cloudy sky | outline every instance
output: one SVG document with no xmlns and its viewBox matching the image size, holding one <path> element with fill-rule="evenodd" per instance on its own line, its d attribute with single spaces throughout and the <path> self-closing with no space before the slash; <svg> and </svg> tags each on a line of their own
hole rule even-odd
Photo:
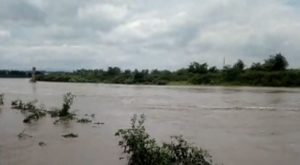
<svg viewBox="0 0 300 165">
<path fill-rule="evenodd" d="M 55 70 L 71 70 L 81 68 L 105 68 L 109 66 L 118 66 L 122 68 L 144 68 L 175 69 L 184 67 L 193 61 L 206 62 L 210 65 L 222 66 L 224 56 L 228 65 L 242 58 L 248 66 L 253 62 L 261 61 L 270 55 L 281 51 L 288 59 L 291 67 L 300 67 L 300 0 L 0 0 L 0 69 L 29 69 L 34 65 L 40 69 Z"/>
</svg>

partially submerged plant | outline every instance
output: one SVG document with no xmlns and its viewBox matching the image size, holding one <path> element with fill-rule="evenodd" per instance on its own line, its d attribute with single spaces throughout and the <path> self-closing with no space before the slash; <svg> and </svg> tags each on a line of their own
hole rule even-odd
<svg viewBox="0 0 300 165">
<path fill-rule="evenodd" d="M 93 124 L 98 125 L 104 125 L 106 123 L 102 122 L 96 122 Z"/>
<path fill-rule="evenodd" d="M 47 112 L 52 116 L 50 117 L 57 117 L 61 118 L 58 120 L 63 120 L 74 119 L 75 114 L 70 112 L 71 106 L 72 105 L 74 101 L 75 95 L 73 95 L 73 94 L 69 92 L 67 93 L 63 96 L 63 103 L 62 108 L 55 108 L 54 110 L 50 111 Z M 55 123 L 57 123 L 56 121 Z"/>
<path fill-rule="evenodd" d="M 46 114 L 46 113 L 41 111 L 37 109 L 37 110 L 31 112 L 31 114 L 26 117 L 23 121 L 25 123 L 31 123 L 32 120 L 38 120 L 40 118 L 45 116 Z"/>
<path fill-rule="evenodd" d="M 77 122 L 80 123 L 91 123 L 92 121 L 92 120 L 85 118 L 81 118 L 83 119 L 78 119 Z"/>
<path fill-rule="evenodd" d="M 30 111 L 35 110 L 37 109 L 35 104 L 37 103 L 37 100 L 30 101 L 26 103 L 19 99 L 12 101 L 11 104 L 13 109 L 17 109 L 23 111 Z"/>
<path fill-rule="evenodd" d="M 78 136 L 78 134 L 70 133 L 69 134 L 61 135 L 65 138 L 77 138 Z"/>
<path fill-rule="evenodd" d="M 43 147 L 47 145 L 46 143 L 41 141 L 42 142 L 40 142 L 37 144 L 41 147 Z"/>
<path fill-rule="evenodd" d="M 11 105 L 13 109 L 23 109 L 24 105 L 22 101 L 23 100 L 17 99 L 19 100 L 15 100 L 11 102 Z"/>
<path fill-rule="evenodd" d="M 197 147 L 193 146 L 189 143 L 181 136 L 172 136 L 171 139 L 171 143 L 165 143 L 163 144 L 163 148 L 167 149 L 171 157 L 171 161 L 176 164 L 185 165 L 210 165 L 212 162 L 211 156 L 207 151 Z"/>
<path fill-rule="evenodd" d="M 75 96 L 71 92 L 67 93 L 63 96 L 63 104 L 61 109 L 56 109 L 52 111 L 47 111 L 44 105 L 41 105 L 38 109 L 36 106 L 37 100 L 32 101 L 28 102 L 25 102 L 19 99 L 12 101 L 11 104 L 13 109 L 17 109 L 22 111 L 23 112 L 30 112 L 33 113 L 29 116 L 27 117 L 35 119 L 40 117 L 42 114 L 44 117 L 44 112 L 46 112 L 52 116 L 50 117 L 57 117 L 69 119 L 74 119 L 72 118 L 76 115 L 72 113 L 70 113 L 71 104 L 72 106 Z M 1 99 L 0 97 L 0 101 L 1 103 Z"/>
<path fill-rule="evenodd" d="M 128 165 L 183 165 L 212 165 L 211 157 L 205 150 L 195 147 L 190 144 L 180 136 L 172 137 L 171 143 L 164 143 L 161 147 L 156 143 L 155 139 L 150 137 L 146 130 L 144 126 L 145 116 L 141 115 L 139 120 L 135 114 L 131 121 L 131 128 L 127 129 L 121 129 L 117 131 L 115 135 L 122 138 L 120 139 L 119 144 L 124 150 L 123 152 L 128 155 Z"/>
<path fill-rule="evenodd" d="M 2 94 L 4 93 L 0 94 L 0 105 L 3 105 L 4 103 L 4 94 Z"/>
<path fill-rule="evenodd" d="M 76 96 L 69 92 L 67 93 L 63 96 L 63 102 L 64 100 L 63 105 L 61 111 L 59 112 L 59 116 L 61 117 L 70 115 L 69 109 L 70 111 L 71 106 L 73 103 L 75 97 Z"/>
<path fill-rule="evenodd" d="M 25 123 L 31 123 L 32 120 L 38 120 L 40 118 L 45 116 L 46 115 L 45 111 L 46 112 L 45 108 L 42 104 L 38 109 L 36 106 L 37 100 L 31 101 L 26 103 L 19 99 L 17 100 L 12 101 L 11 106 L 12 104 L 12 108 L 17 109 L 26 114 L 27 114 L 27 117 L 22 121 Z"/>
</svg>

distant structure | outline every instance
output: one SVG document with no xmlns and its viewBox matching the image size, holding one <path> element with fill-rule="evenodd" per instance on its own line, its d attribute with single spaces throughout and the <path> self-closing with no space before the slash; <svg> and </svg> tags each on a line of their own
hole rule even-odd
<svg viewBox="0 0 300 165">
<path fill-rule="evenodd" d="M 32 69 L 32 73 L 31 76 L 32 74 L 31 82 L 36 82 L 36 68 L 34 66 Z"/>
</svg>

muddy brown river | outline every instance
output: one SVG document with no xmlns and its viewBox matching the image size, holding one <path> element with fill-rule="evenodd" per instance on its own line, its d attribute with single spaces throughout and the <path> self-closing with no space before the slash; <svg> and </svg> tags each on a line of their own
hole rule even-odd
<svg viewBox="0 0 300 165">
<path fill-rule="evenodd" d="M 140 86 L 73 83 L 57 83 L 39 82 L 35 84 L 29 83 L 29 79 L 0 79 L 0 93 L 5 93 L 5 105 L 0 108 L 0 165 L 125 165 L 127 160 L 119 160 L 122 150 L 118 146 L 118 138 L 114 137 L 114 133 L 120 128 L 127 128 L 131 117 L 135 114 L 146 114 L 146 127 L 149 133 L 160 142 L 168 141 L 171 135 L 183 135 L 189 141 L 200 147 L 207 149 L 213 157 L 214 162 L 226 165 L 300 165 L 300 88 L 264 88 L 242 87 L 212 87 Z M 72 122 L 54 125 L 54 119 L 46 117 L 30 124 L 23 124 L 24 115 L 18 111 L 10 108 L 11 100 L 22 99 L 28 101 L 36 99 L 47 107 L 58 107 L 62 105 L 62 95 L 69 91 L 76 95 L 72 109 L 80 116 L 87 114 L 95 114 L 94 121 L 106 123 L 104 125 L 84 124 Z M 79 138 L 65 139 L 61 135 L 72 132 L 78 134 Z M 31 138 L 19 139 L 17 135 L 24 130 L 33 137 Z M 39 142 L 45 142 L 46 146 L 39 146 Z"/>
</svg>

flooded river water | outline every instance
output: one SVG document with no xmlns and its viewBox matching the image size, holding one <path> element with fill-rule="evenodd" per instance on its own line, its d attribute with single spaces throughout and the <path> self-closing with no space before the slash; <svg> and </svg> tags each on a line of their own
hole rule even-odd
<svg viewBox="0 0 300 165">
<path fill-rule="evenodd" d="M 120 160 L 121 150 L 118 145 L 118 138 L 114 137 L 114 133 L 120 128 L 127 128 L 132 114 L 146 114 L 146 127 L 149 133 L 160 142 L 168 141 L 171 135 L 183 135 L 189 141 L 209 151 L 216 163 L 227 165 L 280 165 L 284 164 L 293 165 L 300 165 L 300 89 L 280 88 L 225 87 L 210 87 L 136 86 L 97 84 L 69 83 L 57 83 L 39 82 L 35 84 L 29 83 L 29 79 L 0 79 L 0 93 L 5 93 L 5 105 L 0 108 L 0 165 L 100 165 L 125 165 L 127 160 Z M 69 91 L 76 95 L 73 108 L 80 117 L 86 114 L 95 114 L 95 121 L 104 122 L 104 125 L 80 124 L 75 122 L 53 125 L 53 119 L 47 117 L 31 124 L 23 124 L 24 115 L 17 111 L 10 108 L 11 101 L 19 98 L 28 101 L 36 99 L 48 107 L 57 107 L 62 105 L 62 95 Z M 80 137 L 73 139 L 64 139 L 61 135 L 71 132 L 77 133 Z M 33 138 L 18 139 L 17 135 L 24 130 Z M 42 147 L 37 144 L 42 141 L 48 145 Z"/>
</svg>

